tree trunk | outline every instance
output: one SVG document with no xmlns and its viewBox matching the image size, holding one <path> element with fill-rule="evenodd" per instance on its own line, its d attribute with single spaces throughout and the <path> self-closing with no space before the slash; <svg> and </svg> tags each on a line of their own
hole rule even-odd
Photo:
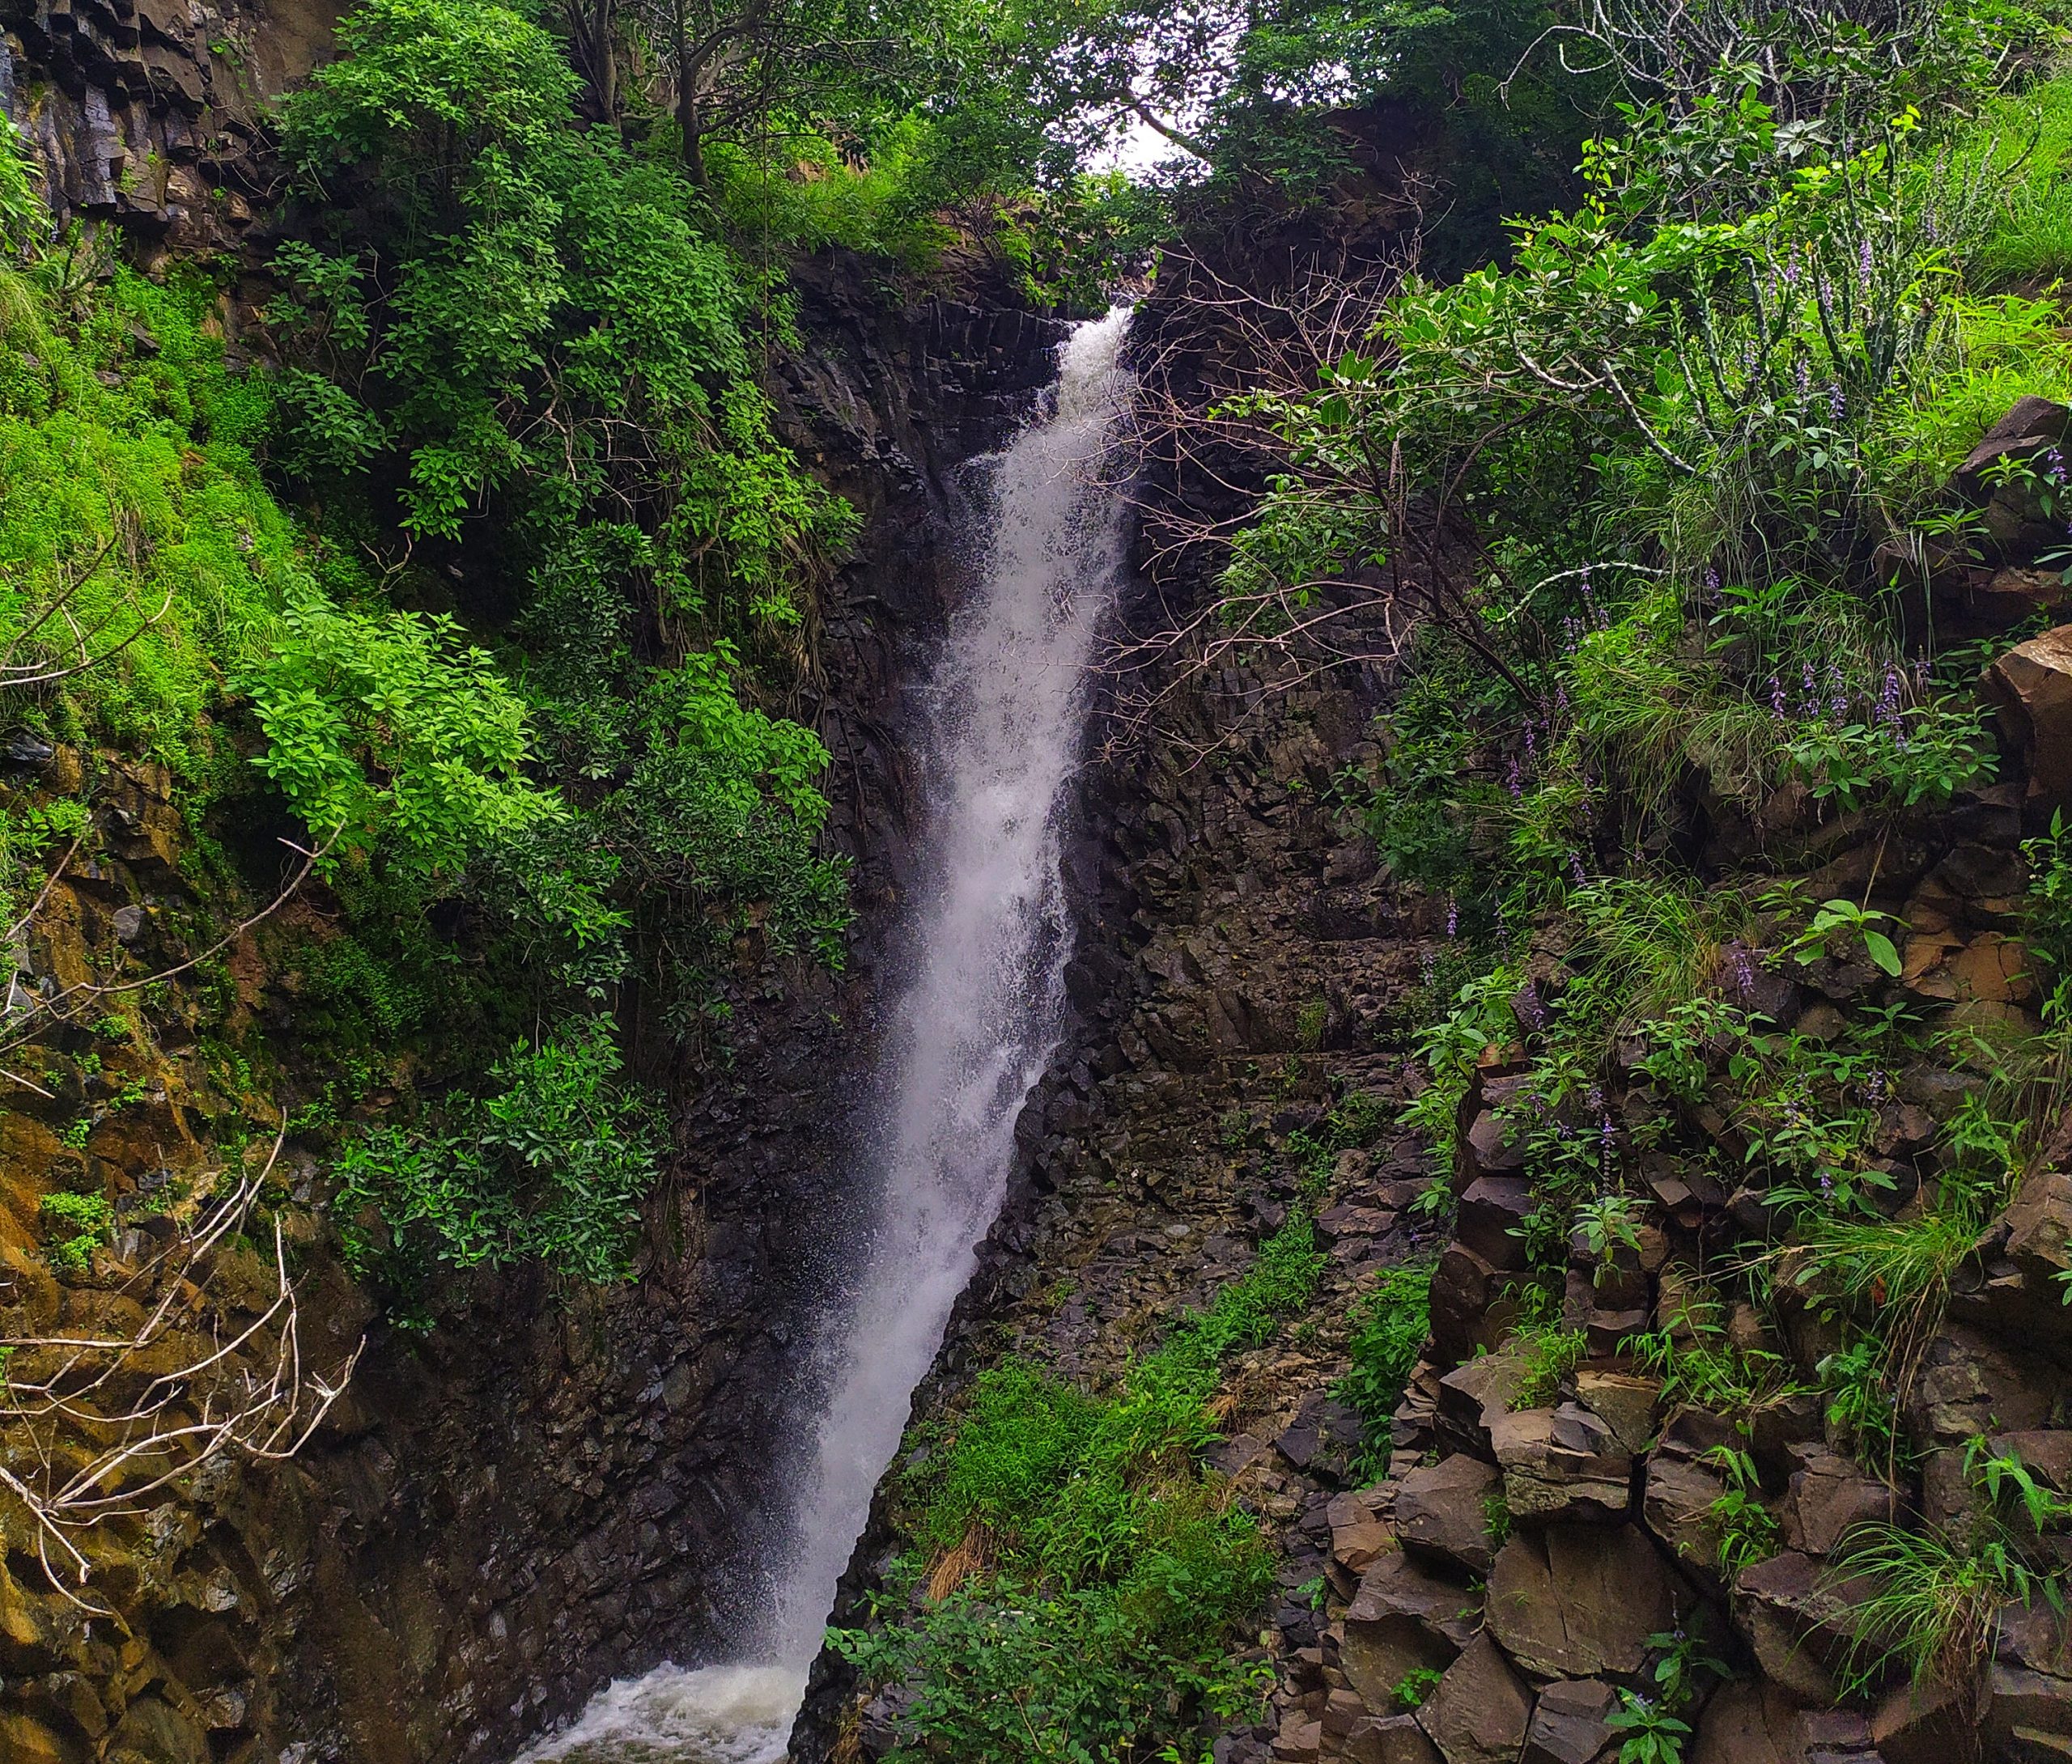
<svg viewBox="0 0 2072 1764">
<path fill-rule="evenodd" d="M 614 24 L 616 0 L 592 0 L 590 52 L 592 83 L 602 121 L 610 126 L 616 123 L 618 83 Z"/>
<path fill-rule="evenodd" d="M 677 88 L 676 112 L 681 134 L 683 162 L 694 186 L 703 190 L 707 185 L 707 172 L 702 152 L 702 121 L 697 92 L 698 70 L 693 64 L 686 23 L 684 0 L 680 0 L 672 11 Z"/>
</svg>

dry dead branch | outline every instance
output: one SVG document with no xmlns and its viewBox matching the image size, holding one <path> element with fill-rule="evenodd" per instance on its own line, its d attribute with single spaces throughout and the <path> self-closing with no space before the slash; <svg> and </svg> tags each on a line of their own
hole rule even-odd
<svg viewBox="0 0 2072 1764">
<path fill-rule="evenodd" d="M 348 1384 L 364 1342 L 327 1372 L 305 1363 L 297 1298 L 278 1222 L 274 1230 L 272 1289 L 263 1304 L 237 1306 L 214 1278 L 227 1240 L 242 1229 L 282 1149 L 284 1127 L 259 1172 L 240 1173 L 236 1186 L 117 1289 L 146 1308 L 134 1329 L 104 1337 L 32 1336 L 0 1339 L 0 1482 L 26 1508 L 40 1561 L 53 1586 L 83 1609 L 96 1609 L 84 1594 L 91 1566 L 83 1535 L 111 1521 L 139 1517 L 168 1489 L 186 1485 L 216 1460 L 284 1461 L 300 1450 Z"/>
<path fill-rule="evenodd" d="M 1128 471 L 1142 512 L 1146 570 L 1161 595 L 1161 622 L 1119 640 L 1109 659 L 1118 740 L 1135 734 L 1177 693 L 1233 667 L 1271 662 L 1282 689 L 1348 664 L 1394 671 L 1422 624 L 1443 624 L 1530 701 L 1482 610 L 1486 592 L 1502 575 L 1460 512 L 1459 494 L 1476 456 L 1527 418 L 1493 419 L 1436 483 L 1414 473 L 1399 443 L 1369 447 L 1352 464 L 1297 456 L 1277 413 L 1315 395 L 1329 367 L 1353 353 L 1387 363 L 1378 324 L 1389 299 L 1415 265 L 1414 243 L 1391 261 L 1311 265 L 1267 293 L 1239 284 L 1197 257 L 1184 257 L 1161 274 L 1186 286 L 1187 322 L 1140 346 Z M 1382 544 L 1330 575 L 1239 590 L 1220 579 L 1269 483 L 1285 509 L 1310 500 L 1331 510 L 1359 507 Z M 1204 753 L 1232 737 L 1228 725 L 1197 744 Z"/>
</svg>

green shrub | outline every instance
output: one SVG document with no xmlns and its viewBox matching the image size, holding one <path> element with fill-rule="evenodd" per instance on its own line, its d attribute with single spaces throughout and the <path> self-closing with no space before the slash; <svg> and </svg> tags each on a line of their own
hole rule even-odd
<svg viewBox="0 0 2072 1764">
<path fill-rule="evenodd" d="M 372 238 L 328 254 L 293 247 L 277 265 L 291 286 L 275 322 L 333 388 L 320 397 L 302 380 L 303 415 L 321 414 L 331 468 L 354 471 L 385 453 L 405 474 L 405 528 L 451 539 L 486 511 L 496 513 L 544 555 L 575 532 L 633 525 L 626 561 L 660 594 L 662 612 L 695 614 L 715 630 L 793 627 L 818 571 L 854 537 L 856 511 L 808 477 L 773 434 L 744 331 L 756 304 L 752 279 L 722 242 L 700 231 L 696 193 L 667 164 L 626 152 L 612 134 L 575 127 L 575 78 L 551 36 L 508 8 L 443 0 L 365 0 L 340 27 L 342 54 L 283 104 L 284 148 L 312 193 L 372 193 Z"/>
<path fill-rule="evenodd" d="M 49 1256 L 53 1266 L 62 1273 L 81 1274 L 89 1269 L 94 1251 L 110 1240 L 113 1214 L 111 1204 L 104 1194 L 60 1191 L 45 1195 L 40 1202 L 41 1219 L 50 1236 Z"/>
<path fill-rule="evenodd" d="M 1429 1304 L 1431 1266 L 1419 1264 L 1386 1270 L 1374 1289 L 1357 1302 L 1349 1319 L 1348 1368 L 1336 1387 L 1336 1394 L 1360 1415 L 1363 1424 L 1364 1448 L 1352 1474 L 1362 1481 L 1386 1470 L 1394 1414 L 1430 1332 Z"/>
<path fill-rule="evenodd" d="M 1093 1758 L 1140 1755 L 1256 1703 L 1272 1677 L 1229 1662 L 1228 1652 L 1272 1584 L 1272 1556 L 1254 1524 L 1199 1467 L 1196 1455 L 1213 1437 L 1206 1406 L 1229 1354 L 1260 1343 L 1310 1297 L 1322 1262 L 1309 1220 L 1300 1215 L 1262 1245 L 1252 1270 L 1222 1288 L 1205 1310 L 1187 1316 L 1105 1396 L 1085 1392 L 1024 1360 L 1013 1358 L 980 1374 L 949 1437 L 910 1477 L 907 1492 L 923 1503 L 912 1533 L 918 1544 L 970 1575 L 922 1599 L 918 1615 L 875 1629 L 831 1632 L 830 1641 L 873 1682 L 902 1681 L 913 1692 L 902 1722 L 914 1757 L 942 1754 L 970 1760 L 1024 1760 L 1033 1744 L 1049 1755 Z"/>
<path fill-rule="evenodd" d="M 503 1088 L 483 1099 L 452 1099 L 435 1130 L 413 1132 L 384 1124 L 340 1148 L 333 1211 L 340 1221 L 348 1264 L 409 1294 L 439 1262 L 458 1269 L 537 1258 L 554 1272 L 599 1283 L 625 1277 L 640 1202 L 653 1183 L 664 1144 L 648 1098 L 618 1081 L 621 1059 L 606 1026 L 595 1020 L 575 1024 L 535 1048 L 520 1045 L 489 1075 Z"/>
<path fill-rule="evenodd" d="M 530 783 L 521 770 L 527 756 L 524 706 L 482 650 L 462 643 L 452 620 L 402 613 L 371 615 L 340 611 L 308 590 L 291 598 L 266 654 L 253 664 L 244 680 L 268 745 L 254 763 L 282 790 L 334 870 L 347 860 L 367 861 L 378 846 L 389 862 L 449 887 L 478 852 L 518 837 L 560 810 L 555 798 Z"/>
</svg>

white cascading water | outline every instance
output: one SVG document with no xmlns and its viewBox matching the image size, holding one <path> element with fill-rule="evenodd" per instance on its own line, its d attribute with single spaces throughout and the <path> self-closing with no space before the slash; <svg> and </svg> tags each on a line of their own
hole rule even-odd
<svg viewBox="0 0 2072 1764">
<path fill-rule="evenodd" d="M 1081 747 L 1094 636 L 1118 582 L 1123 551 L 1120 500 L 1089 471 L 1107 446 L 1123 398 L 1118 362 L 1127 312 L 1077 327 L 1064 346 L 1053 409 L 1025 430 L 997 461 L 989 543 L 978 587 L 954 622 L 936 676 L 936 706 L 924 755 L 930 783 L 930 866 L 936 880 L 916 914 L 913 979 L 902 1002 L 881 1088 L 881 1120 L 863 1149 L 878 1172 L 875 1219 L 827 1346 L 827 1395 L 788 1529 L 788 1558 L 771 1568 L 776 1593 L 754 1657 L 691 1669 L 666 1667 L 609 1688 L 570 1728 L 527 1751 L 519 1764 L 778 1764 L 848 1558 L 954 1304 L 1004 1195 L 1017 1114 L 1055 1045 L 1068 944 L 1059 822 Z"/>
</svg>

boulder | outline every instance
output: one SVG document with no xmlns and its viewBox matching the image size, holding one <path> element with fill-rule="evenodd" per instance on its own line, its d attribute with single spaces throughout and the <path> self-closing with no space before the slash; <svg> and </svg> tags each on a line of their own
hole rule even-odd
<svg viewBox="0 0 2072 1764">
<path fill-rule="evenodd" d="M 1493 1564 L 1496 1546 L 1490 1529 L 1490 1507 L 1503 1487 L 1503 1478 L 1496 1469 L 1476 1458 L 1458 1452 L 1436 1466 L 1413 1470 L 1403 1480 L 1395 1499 L 1395 1529 L 1407 1551 L 1475 1575 L 1486 1575 Z"/>
<path fill-rule="evenodd" d="M 1583 1323 L 1589 1350 L 1593 1355 L 1609 1358 L 1624 1351 L 1630 1339 L 1649 1330 L 1652 1310 L 1645 1306 L 1626 1309 L 1592 1309 Z"/>
<path fill-rule="evenodd" d="M 1392 1547 L 1393 1534 L 1388 1524 L 1380 1517 L 1378 1509 L 1383 1497 L 1378 1489 L 1344 1492 L 1332 1498 L 1326 1511 L 1331 1531 L 1332 1562 L 1357 1580 L 1373 1563 Z"/>
<path fill-rule="evenodd" d="M 1456 1193 L 1463 1193 L 1475 1181 L 1484 1176 L 1515 1177 L 1522 1174 L 1525 1166 L 1523 1134 L 1515 1126 L 1491 1109 L 1484 1107 L 1474 1115 L 1459 1139 L 1459 1152 L 1454 1178 Z"/>
<path fill-rule="evenodd" d="M 1616 1694 L 1611 1686 L 1595 1679 L 1556 1681 L 1543 1689 L 1528 1728 L 1521 1764 L 1590 1764 L 1607 1750 L 1616 1732 L 1605 1720 L 1617 1704 Z"/>
<path fill-rule="evenodd" d="M 2067 1620 L 2050 1609 L 2046 1602 L 2024 1606 L 2015 1602 L 2002 1609 L 1996 1633 L 1995 1655 L 2002 1662 L 2055 1678 L 2072 1679 L 2072 1635 L 2068 1635 Z"/>
<path fill-rule="evenodd" d="M 1959 494 L 1975 500 L 1982 499 L 1990 488 L 1987 475 L 2001 460 L 2027 460 L 2064 442 L 2072 420 L 2072 408 L 2039 396 L 2026 395 L 2016 400 L 2006 413 L 1985 434 L 1953 475 L 1951 487 Z"/>
<path fill-rule="evenodd" d="M 2010 648 L 1993 662 L 1985 675 L 1984 689 L 1996 706 L 2001 728 L 2008 744 L 2023 756 L 2028 781 L 2028 819 L 2047 821 L 2051 809 L 2072 804 L 2072 625 L 2061 625 Z"/>
<path fill-rule="evenodd" d="M 1480 1613 L 1478 1597 L 1463 1584 L 1433 1572 L 1403 1554 L 1392 1552 L 1378 1558 L 1363 1576 L 1357 1593 L 1344 1615 L 1339 1668 L 1374 1714 L 1392 1713 L 1394 1689 L 1408 1673 L 1420 1667 L 1444 1671 L 1474 1637 Z"/>
<path fill-rule="evenodd" d="M 2033 996 L 2034 986 L 2019 940 L 1998 931 L 1985 931 L 1967 939 L 1953 931 L 1917 931 L 1907 937 L 1900 981 L 1917 998 L 1933 1003 L 2002 1005 L 2023 1003 Z"/>
<path fill-rule="evenodd" d="M 1709 1169 L 1698 1163 L 1661 1153 L 1645 1153 L 1637 1161 L 1637 1172 L 1655 1200 L 1680 1228 L 1687 1231 L 1696 1230 L 1703 1223 L 1708 1211 L 1717 1211 L 1726 1204 L 1727 1191 Z"/>
<path fill-rule="evenodd" d="M 1319 1392 L 1305 1399 L 1291 1423 L 1274 1440 L 1275 1448 L 1291 1465 L 1328 1483 L 1343 1483 L 1364 1444 L 1365 1423 L 1357 1410 Z"/>
<path fill-rule="evenodd" d="M 1522 1355 L 1505 1349 L 1470 1358 L 1441 1378 L 1437 1384 L 1437 1430 L 1446 1447 L 1479 1456 L 1492 1455 L 1488 1429 L 1501 1417 L 1530 1372 Z"/>
<path fill-rule="evenodd" d="M 1908 901 L 1905 918 L 1913 929 L 1929 929 L 1931 919 L 1940 919 L 1944 926 L 2012 931 L 2019 929 L 2030 880 L 2027 865 L 2017 851 L 2005 847 L 1966 842 L 1951 850 L 1924 877 Z"/>
<path fill-rule="evenodd" d="M 1985 1728 L 1994 1742 L 2004 1746 L 2016 1729 L 2072 1737 L 2072 1681 L 1995 1659 L 1988 1671 L 1989 1704 Z"/>
<path fill-rule="evenodd" d="M 1529 1265 L 1522 1223 L 1535 1205 L 1528 1181 L 1523 1177 L 1480 1176 L 1459 1198 L 1455 1228 L 1456 1238 L 1493 1269 L 1522 1271 Z"/>
<path fill-rule="evenodd" d="M 1895 1519 L 1898 1498 L 1885 1483 L 1865 1474 L 1854 1461 L 1820 1448 L 1801 1448 L 1799 1466 L 1793 1472 L 1781 1512 L 1785 1539 L 1790 1548 L 1818 1557 L 1833 1554 L 1855 1527 Z"/>
<path fill-rule="evenodd" d="M 1952 1276 L 1950 1316 L 2006 1339 L 2060 1342 L 2072 1334 L 2072 1308 L 2065 1306 L 2057 1277 L 2072 1266 L 2072 1176 L 2047 1166 L 2025 1175 L 2013 1203 L 1980 1240 L 1976 1260 L 1958 1266 Z"/>
<path fill-rule="evenodd" d="M 2040 1292 L 2057 1290 L 2058 1277 L 2072 1270 L 2072 1176 L 2058 1170 L 2044 1170 L 2026 1177 L 2006 1213 L 2006 1236 L 2004 1253 L 2016 1270 Z"/>
<path fill-rule="evenodd" d="M 1357 1693 L 1345 1688 L 1328 1688 L 1321 1718 L 1324 1748 L 1330 1752 L 1341 1748 L 1344 1738 L 1358 1722 L 1369 1718 L 1365 1704 Z"/>
<path fill-rule="evenodd" d="M 1774 1685 L 1741 1680 L 1720 1687 L 1696 1723 L 1689 1764 L 1802 1764 L 1795 1733 L 1798 1710 Z"/>
<path fill-rule="evenodd" d="M 1298 1714 L 1291 1716 L 1272 1741 L 1271 1755 L 1274 1759 L 1285 1761 L 1285 1764 L 1314 1764 L 1320 1754 L 1322 1742 L 1322 1726 L 1320 1721 L 1306 1719 Z"/>
<path fill-rule="evenodd" d="M 1514 1277 L 1496 1268 L 1465 1245 L 1456 1241 L 1448 1245 L 1433 1272 L 1429 1293 L 1433 1357 L 1440 1363 L 1454 1368 L 1480 1351 L 1493 1349 L 1504 1335 L 1509 1307 L 1499 1303 Z"/>
<path fill-rule="evenodd" d="M 1722 1533 L 1712 1507 L 1726 1490 L 1723 1478 L 1715 1468 L 1688 1455 L 1664 1449 L 1654 1454 L 1648 1461 L 1642 1500 L 1642 1517 L 1650 1532 L 1668 1546 L 1680 1562 L 1698 1571 L 1706 1584 L 1717 1588 Z"/>
<path fill-rule="evenodd" d="M 1499 1553 L 1487 1588 L 1487 1627 L 1514 1660 L 1535 1675 L 1566 1678 L 1638 1673 L 1646 1661 L 1649 1636 L 1675 1629 L 1679 1616 L 1693 1601 L 1644 1533 L 1634 1526 L 1561 1525 L 1515 1533 Z"/>
<path fill-rule="evenodd" d="M 1800 1460 L 1794 1448 L 1824 1440 L 1826 1401 L 1814 1391 L 1795 1391 L 1774 1398 L 1756 1409 L 1747 1418 L 1749 1448 L 1767 1484 L 1787 1480 Z"/>
<path fill-rule="evenodd" d="M 1795 1722 L 1796 1735 L 1807 1764 L 1884 1764 L 1874 1747 L 1867 1719 L 1858 1711 L 1845 1709 L 1821 1710 L 1801 1711 Z"/>
<path fill-rule="evenodd" d="M 1880 1700 L 1870 1717 L 1870 1737 L 1886 1764 L 1945 1764 L 1945 1761 L 1961 1758 L 1974 1725 L 1966 1698 L 1951 1686 L 1933 1679 L 1920 1685 L 1902 1682 Z"/>
<path fill-rule="evenodd" d="M 1632 1457 L 1601 1418 L 1577 1402 L 1506 1414 L 1491 1424 L 1491 1446 L 1504 1475 L 1505 1503 L 1514 1523 L 1611 1522 L 1624 1517 L 1631 1502 Z"/>
<path fill-rule="evenodd" d="M 1801 1552 L 1788 1550 L 1745 1569 L 1737 1576 L 1734 1590 L 1734 1621 L 1765 1674 L 1798 1702 L 1811 1704 L 1832 1704 L 1836 1697 L 1836 1674 L 1852 1643 L 1851 1611 L 1871 1589 L 1861 1583 L 1837 1580 L 1823 1563 Z"/>
<path fill-rule="evenodd" d="M 1660 1402 L 1660 1380 L 1601 1368 L 1587 1366 L 1578 1369 L 1575 1379 L 1577 1401 L 1604 1421 L 1623 1448 L 1635 1457 L 1644 1452 L 1653 1441 Z"/>
<path fill-rule="evenodd" d="M 1688 1764 L 1892 1764 L 1876 1749 L 1870 1725 L 1862 1715 L 1853 1711 L 1799 1708 L 1776 1685 L 1743 1680 L 1721 1687 L 1697 1720 Z M 1937 1764 L 1955 1764 L 1962 1753 L 1950 1753 Z"/>
<path fill-rule="evenodd" d="M 1931 591 L 1938 615 L 1981 636 L 2007 632 L 2041 612 L 2059 613 L 2072 599 L 2061 571 L 2010 566 L 1993 570 L 1966 570 L 1950 583 L 1948 593 Z"/>
<path fill-rule="evenodd" d="M 1354 1724 L 1342 1741 L 1342 1756 L 1354 1764 L 1441 1764 L 1441 1754 L 1412 1714 L 1378 1717 L 1370 1716 Z"/>
<path fill-rule="evenodd" d="M 1905 1403 L 1905 1418 L 1909 1430 L 1919 1442 L 1961 1446 L 1977 1433 L 1991 1431 L 2021 1431 L 2041 1428 L 2070 1388 L 2066 1374 L 2051 1362 L 1962 1324 L 1947 1324 L 1930 1343 Z M 2036 1236 L 2047 1240 L 2054 1234 L 2055 1226 L 2039 1223 Z M 2025 1197 L 2033 1189 L 2037 1179 L 2032 1178 L 2023 1188 Z"/>
<path fill-rule="evenodd" d="M 1532 1703 L 1527 1688 L 1485 1633 L 1476 1636 L 1416 1713 L 1417 1720 L 1448 1764 L 1515 1764 L 1526 1731 Z"/>
</svg>

